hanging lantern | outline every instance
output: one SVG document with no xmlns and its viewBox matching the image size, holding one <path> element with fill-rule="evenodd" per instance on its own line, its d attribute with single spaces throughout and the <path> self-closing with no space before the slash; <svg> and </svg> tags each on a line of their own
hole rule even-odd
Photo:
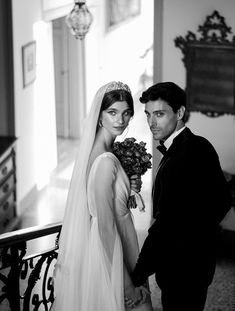
<svg viewBox="0 0 235 311">
<path fill-rule="evenodd" d="M 71 12 L 66 16 L 66 23 L 70 29 L 71 34 L 75 36 L 76 40 L 77 39 L 83 40 L 88 31 L 93 20 L 93 16 L 92 15 L 88 9 L 84 0 L 83 1 L 75 0 L 75 5 Z"/>
</svg>

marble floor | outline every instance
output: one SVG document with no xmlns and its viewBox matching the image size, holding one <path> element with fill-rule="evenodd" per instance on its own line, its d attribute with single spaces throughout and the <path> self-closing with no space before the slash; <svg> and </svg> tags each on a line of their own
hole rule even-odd
<svg viewBox="0 0 235 311">
<path fill-rule="evenodd" d="M 64 139 L 58 137 L 58 165 L 54 172 L 52 172 L 49 184 L 39 192 L 37 197 L 33 204 L 28 207 L 22 215 L 21 228 L 25 228 L 37 225 L 42 225 L 62 221 L 66 203 L 66 199 L 75 158 L 78 151 L 78 140 Z M 235 260 L 227 257 L 223 254 L 218 260 L 214 280 L 209 289 L 205 311 L 231 311 L 235 310 Z M 146 210 L 143 214 L 137 210 L 133 210 L 133 215 L 136 229 L 138 234 L 140 245 L 142 244 L 147 232 L 151 219 L 150 213 L 151 191 L 151 172 L 149 171 L 143 176 L 143 184 L 141 192 L 146 205 Z M 151 139 L 145 118 L 143 116 L 143 107 L 139 106 L 126 136 L 127 137 L 136 137 L 137 141 L 144 140 L 147 144 L 147 149 L 151 152 Z M 155 282 L 152 275 L 150 282 L 154 311 L 161 311 L 160 291 Z M 235 246 L 235 240 L 232 240 L 234 244 L 228 245 L 227 249 L 231 249 L 231 245 Z"/>
</svg>

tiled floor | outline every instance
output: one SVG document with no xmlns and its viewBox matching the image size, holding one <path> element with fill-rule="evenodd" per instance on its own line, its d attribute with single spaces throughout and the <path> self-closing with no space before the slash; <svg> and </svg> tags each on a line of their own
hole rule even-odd
<svg viewBox="0 0 235 311">
<path fill-rule="evenodd" d="M 66 140 L 58 138 L 58 155 L 59 163 L 57 169 L 52 173 L 50 182 L 39 194 L 37 199 L 34 204 L 27 209 L 22 217 L 21 228 L 62 221 L 66 201 L 67 193 L 71 176 L 75 157 L 78 150 L 78 140 Z M 231 311 L 235 310 L 235 305 L 233 308 L 233 302 L 235 302 L 235 274 L 235 265 L 234 261 L 229 261 L 222 258 L 218 263 L 214 280 L 209 290 L 205 311 Z M 135 224 L 141 246 L 150 223 L 151 181 L 151 172 L 149 171 L 144 175 L 143 180 L 142 195 L 146 205 L 146 209 L 145 213 L 141 213 L 137 210 L 133 211 Z M 137 109 L 134 119 L 131 122 L 130 128 L 126 136 L 129 137 L 135 136 L 138 141 L 142 140 L 147 142 L 147 148 L 151 153 L 151 139 L 144 115 L 142 110 L 143 106 L 140 105 Z M 160 291 L 155 282 L 152 275 L 150 281 L 154 311 L 161 311 L 160 295 Z"/>
</svg>

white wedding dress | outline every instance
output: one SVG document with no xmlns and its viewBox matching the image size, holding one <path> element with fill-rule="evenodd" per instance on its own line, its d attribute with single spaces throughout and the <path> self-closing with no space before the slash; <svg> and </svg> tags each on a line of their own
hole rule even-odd
<svg viewBox="0 0 235 311">
<path fill-rule="evenodd" d="M 87 275 L 84 279 L 84 295 L 82 311 L 122 311 L 126 310 L 124 304 L 123 259 L 129 272 L 133 270 L 139 253 L 139 249 L 137 237 L 132 218 L 132 214 L 127 207 L 127 203 L 130 193 L 130 185 L 129 180 L 118 159 L 111 153 L 107 152 L 97 157 L 92 166 L 89 174 L 87 186 L 88 205 L 91 216 L 91 223 L 89 243 L 85 261 L 87 265 L 84 269 L 87 271 Z M 152 310 L 150 303 L 146 303 L 132 310 L 145 311 Z"/>
<path fill-rule="evenodd" d="M 54 273 L 54 282 L 55 298 L 50 311 L 126 311 L 124 301 L 124 281 L 123 264 L 131 272 L 135 265 L 139 251 L 137 237 L 130 210 L 126 207 L 130 193 L 130 182 L 119 161 L 112 153 L 108 152 L 102 154 L 95 159 L 89 172 L 88 168 L 90 156 L 96 136 L 96 127 L 98 123 L 103 96 L 108 88 L 114 82 L 110 82 L 99 89 L 94 97 L 92 105 L 84 126 L 84 132 L 81 139 L 77 156 L 75 163 L 70 185 L 59 243 L 59 251 Z M 150 296 L 149 302 L 131 310 L 142 311 L 152 311 Z"/>
</svg>

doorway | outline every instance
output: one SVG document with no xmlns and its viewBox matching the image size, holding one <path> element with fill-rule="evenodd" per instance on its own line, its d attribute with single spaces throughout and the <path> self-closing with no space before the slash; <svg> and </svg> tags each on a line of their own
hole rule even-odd
<svg viewBox="0 0 235 311">
<path fill-rule="evenodd" d="M 65 22 L 65 17 L 61 17 L 52 21 L 53 31 L 53 41 L 54 63 L 55 90 L 56 112 L 56 117 L 57 137 L 72 139 L 80 139 L 82 128 L 82 122 L 85 116 L 86 107 L 85 92 L 85 62 L 84 43 L 79 40 L 77 40 L 70 34 L 69 29 Z"/>
<path fill-rule="evenodd" d="M 65 23 L 63 17 L 53 20 L 53 41 L 54 63 L 55 91 L 56 111 L 56 125 L 57 137 L 69 138 L 69 108 L 68 79 L 68 45 L 67 43 L 68 39 L 68 35 Z"/>
<path fill-rule="evenodd" d="M 69 153 L 69 149 L 73 153 L 77 147 L 82 131 L 82 123 L 85 116 L 85 88 L 84 79 L 85 75 L 84 60 L 84 50 L 83 45 L 74 38 L 70 33 L 65 21 L 65 16 L 52 20 L 53 34 L 54 71 L 55 87 L 55 100 L 56 122 L 57 148 L 58 167 L 66 158 L 70 158 Z"/>
</svg>

